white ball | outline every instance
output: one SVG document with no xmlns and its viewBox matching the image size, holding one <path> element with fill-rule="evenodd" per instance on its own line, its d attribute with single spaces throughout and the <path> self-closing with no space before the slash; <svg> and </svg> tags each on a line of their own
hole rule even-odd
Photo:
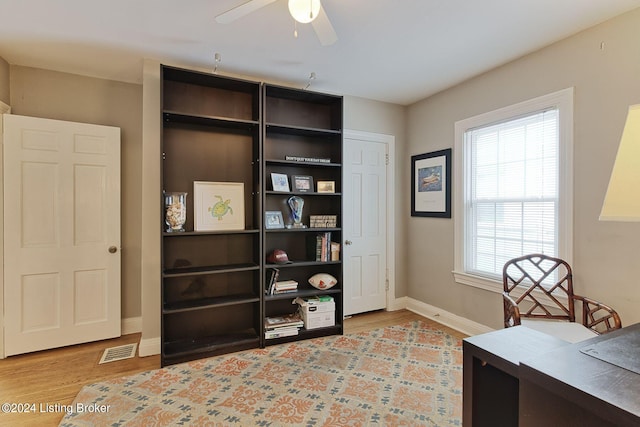
<svg viewBox="0 0 640 427">
<path fill-rule="evenodd" d="M 337 279 L 331 275 L 326 273 L 318 273 L 309 278 L 308 282 L 314 287 L 321 290 L 325 290 L 331 288 L 337 283 Z"/>
</svg>

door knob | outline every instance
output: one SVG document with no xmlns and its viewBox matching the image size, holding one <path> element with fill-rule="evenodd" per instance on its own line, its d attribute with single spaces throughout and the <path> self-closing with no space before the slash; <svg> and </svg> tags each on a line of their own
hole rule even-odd
<svg viewBox="0 0 640 427">
<path fill-rule="evenodd" d="M 345 243 L 345 245 L 351 245 L 352 243 L 352 241 L 350 240 L 346 240 Z"/>
<path fill-rule="evenodd" d="M 117 248 L 116 246 L 110 246 L 108 250 L 110 254 L 116 253 L 118 249 Z"/>
</svg>

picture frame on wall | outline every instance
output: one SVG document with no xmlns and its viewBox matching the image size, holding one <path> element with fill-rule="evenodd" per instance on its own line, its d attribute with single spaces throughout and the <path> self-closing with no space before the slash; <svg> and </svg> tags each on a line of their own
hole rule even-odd
<svg viewBox="0 0 640 427">
<path fill-rule="evenodd" d="M 194 231 L 201 231 L 234 230 L 244 230 L 245 226 L 244 197 L 244 183 L 226 182 L 216 182 L 194 181 Z"/>
<path fill-rule="evenodd" d="M 303 175 L 292 175 L 292 186 L 294 192 L 304 193 L 309 192 L 313 192 L 313 179 L 311 176 Z"/>
<path fill-rule="evenodd" d="M 411 216 L 451 218 L 451 171 L 452 167 L 451 148 L 428 153 L 411 156 Z"/>
<path fill-rule="evenodd" d="M 284 229 L 285 227 L 283 216 L 281 211 L 265 211 L 265 229 Z"/>
<path fill-rule="evenodd" d="M 290 192 L 288 178 L 287 174 L 275 173 L 271 173 L 272 187 L 273 191 L 280 192 Z"/>
</svg>

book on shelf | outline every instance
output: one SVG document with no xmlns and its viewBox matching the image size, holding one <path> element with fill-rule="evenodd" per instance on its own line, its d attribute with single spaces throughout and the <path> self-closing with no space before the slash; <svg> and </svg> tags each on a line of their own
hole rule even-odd
<svg viewBox="0 0 640 427">
<path fill-rule="evenodd" d="M 279 275 L 279 269 L 275 268 L 272 268 L 270 278 L 266 285 L 265 290 L 265 294 L 267 295 L 271 295 L 274 293 L 275 289 L 275 285 L 278 279 Z"/>
<path fill-rule="evenodd" d="M 274 290 L 275 291 L 271 294 L 273 295 L 277 295 L 284 294 L 293 293 L 297 292 L 297 288 L 292 288 L 292 289 Z"/>
<path fill-rule="evenodd" d="M 282 327 L 284 328 L 279 328 L 271 330 L 265 330 L 265 339 L 271 339 L 291 336 L 295 336 L 299 334 L 299 327 Z"/>
<path fill-rule="evenodd" d="M 340 259 L 340 243 L 336 242 L 332 242 L 330 243 L 331 253 L 331 261 L 339 261 Z"/>
<path fill-rule="evenodd" d="M 318 262 L 327 262 L 331 260 L 331 232 L 321 232 L 323 233 L 318 233 L 314 236 L 311 237 L 310 245 L 309 245 L 311 258 Z"/>
<path fill-rule="evenodd" d="M 284 328 L 298 328 L 303 326 L 304 324 L 303 320 L 299 313 L 295 313 L 278 316 L 273 316 L 265 317 L 264 324 L 265 330 L 278 330 Z"/>
<path fill-rule="evenodd" d="M 298 282 L 294 280 L 286 280 L 282 281 L 277 281 L 275 284 L 275 291 L 289 290 L 293 290 L 297 289 L 298 285 Z"/>
</svg>

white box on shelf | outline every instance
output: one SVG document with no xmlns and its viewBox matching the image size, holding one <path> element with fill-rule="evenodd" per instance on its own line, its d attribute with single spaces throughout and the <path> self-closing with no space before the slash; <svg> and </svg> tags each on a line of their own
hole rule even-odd
<svg viewBox="0 0 640 427">
<path fill-rule="evenodd" d="M 333 326 L 335 325 L 335 303 L 333 298 L 328 296 L 324 296 L 320 297 L 314 297 L 305 299 L 297 298 L 293 301 L 299 305 L 299 311 L 302 316 L 305 328 L 307 330 L 312 329 Z"/>
<path fill-rule="evenodd" d="M 299 297 L 294 300 L 294 303 L 297 303 L 300 307 L 300 312 L 303 314 L 308 313 L 335 312 L 335 303 L 333 297 L 324 296 L 322 297 L 313 297 L 305 299 Z"/>
<path fill-rule="evenodd" d="M 335 325 L 335 311 L 326 311 L 320 312 L 302 313 L 303 320 L 305 329 L 309 330 L 317 328 L 333 326 Z"/>
</svg>

